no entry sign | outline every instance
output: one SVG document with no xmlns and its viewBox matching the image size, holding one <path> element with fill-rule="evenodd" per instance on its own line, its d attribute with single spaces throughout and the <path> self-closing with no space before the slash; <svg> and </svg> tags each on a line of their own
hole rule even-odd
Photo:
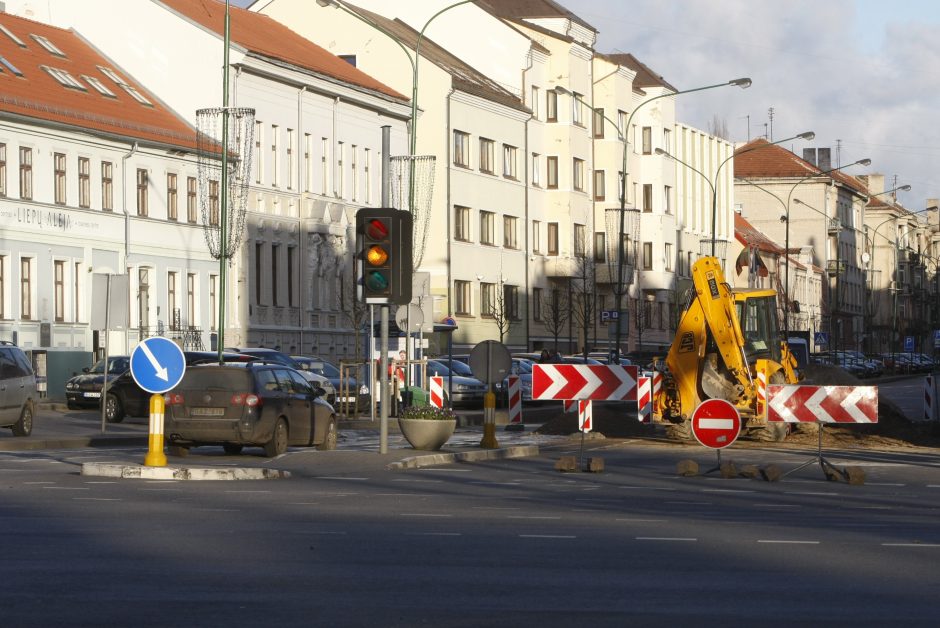
<svg viewBox="0 0 940 628">
<path fill-rule="evenodd" d="M 740 415 L 734 405 L 724 399 L 710 399 L 701 403 L 692 413 L 691 427 L 693 435 L 699 443 L 708 448 L 719 449 L 729 446 L 736 440 L 740 433 L 741 425 Z"/>
</svg>

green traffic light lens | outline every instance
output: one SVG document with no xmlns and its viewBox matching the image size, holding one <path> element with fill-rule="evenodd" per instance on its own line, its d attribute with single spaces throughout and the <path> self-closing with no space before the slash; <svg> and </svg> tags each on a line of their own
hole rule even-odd
<svg viewBox="0 0 940 628">
<path fill-rule="evenodd" d="M 379 292 L 387 290 L 389 286 L 389 280 L 384 274 L 378 271 L 372 271 L 366 274 L 365 284 L 368 289 L 372 291 Z"/>
</svg>

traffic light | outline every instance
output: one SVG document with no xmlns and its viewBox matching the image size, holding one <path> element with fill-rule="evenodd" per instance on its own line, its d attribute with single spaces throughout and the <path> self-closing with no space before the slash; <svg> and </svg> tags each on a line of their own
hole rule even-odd
<svg viewBox="0 0 940 628">
<path fill-rule="evenodd" d="M 412 284 L 412 217 L 409 212 L 388 208 L 364 208 L 357 211 L 357 239 L 359 287 L 361 291 L 361 299 L 367 303 L 386 304 L 407 304 L 411 302 Z"/>
</svg>

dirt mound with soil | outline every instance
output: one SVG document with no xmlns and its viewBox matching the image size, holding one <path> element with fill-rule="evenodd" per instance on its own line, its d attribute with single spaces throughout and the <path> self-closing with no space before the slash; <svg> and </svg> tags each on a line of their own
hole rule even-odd
<svg viewBox="0 0 940 628">
<path fill-rule="evenodd" d="M 822 442 L 824 447 L 890 448 L 895 447 L 940 447 L 940 435 L 935 425 L 911 423 L 894 403 L 883 397 L 879 397 L 878 423 L 868 425 L 854 424 L 846 427 L 834 426 L 824 426 Z M 632 405 L 608 402 L 594 402 L 593 407 L 593 431 L 610 438 L 639 438 L 662 434 L 661 430 L 654 426 L 638 422 Z M 872 385 L 867 382 L 857 379 L 840 368 L 826 365 L 810 365 L 805 369 L 803 383 L 822 385 Z M 535 432 L 551 435 L 570 435 L 578 432 L 578 416 L 576 412 L 567 413 L 560 411 L 551 416 Z M 786 444 L 815 446 L 819 442 L 818 424 L 795 424 L 786 440 Z"/>
</svg>

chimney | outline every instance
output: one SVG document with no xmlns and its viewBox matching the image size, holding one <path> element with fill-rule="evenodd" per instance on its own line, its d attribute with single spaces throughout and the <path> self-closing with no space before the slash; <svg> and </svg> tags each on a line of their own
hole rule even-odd
<svg viewBox="0 0 940 628">
<path fill-rule="evenodd" d="M 816 148 L 803 148 L 803 160 L 806 161 L 815 166 L 816 164 Z"/>
<path fill-rule="evenodd" d="M 879 194 L 885 191 L 884 182 L 884 175 L 880 174 L 868 174 L 866 184 L 870 194 Z"/>
<path fill-rule="evenodd" d="M 827 147 L 828 148 L 819 148 L 818 150 L 817 167 L 822 171 L 827 171 L 832 168 L 831 159 L 831 149 Z"/>
</svg>

